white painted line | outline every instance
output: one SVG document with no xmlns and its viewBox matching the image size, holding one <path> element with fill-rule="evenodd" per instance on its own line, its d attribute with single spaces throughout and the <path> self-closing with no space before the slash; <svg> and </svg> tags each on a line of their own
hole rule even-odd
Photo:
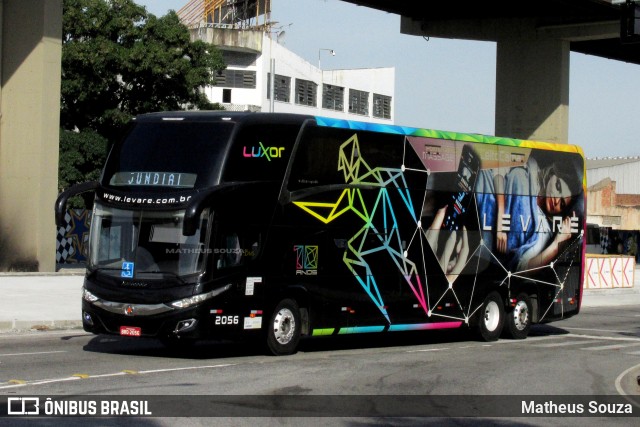
<svg viewBox="0 0 640 427">
<path fill-rule="evenodd" d="M 593 340 L 589 340 L 581 341 L 571 340 L 573 341 L 566 341 L 557 343 L 535 344 L 533 345 L 534 347 L 549 348 L 559 347 L 570 346 L 588 344 L 593 344 Z"/>
<path fill-rule="evenodd" d="M 630 347 L 636 346 L 640 345 L 640 343 L 633 343 L 631 344 L 624 344 L 606 345 L 604 346 L 586 347 L 580 350 L 595 351 L 612 350 Z"/>
<path fill-rule="evenodd" d="M 88 375 L 88 377 L 82 378 L 78 376 L 74 376 L 63 378 L 44 380 L 35 380 L 19 384 L 15 384 L 0 386 L 0 390 L 7 389 L 30 386 L 34 386 L 55 383 L 80 380 L 86 380 L 96 378 L 104 378 L 122 376 L 126 376 L 130 374 L 124 371 L 119 372 L 93 375 Z M 192 366 L 191 367 L 173 368 L 139 371 L 138 374 L 149 374 L 180 371 L 218 368 L 232 366 L 237 364 L 220 364 L 218 365 Z"/>
<path fill-rule="evenodd" d="M 62 331 L 43 331 L 20 333 L 0 333 L 0 340 L 20 338 L 27 337 L 35 339 L 44 338 L 50 338 L 53 336 L 58 336 L 60 335 L 74 337 L 81 337 L 85 336 L 90 337 L 95 337 L 96 335 L 82 331 L 74 330 L 64 330 Z"/>
<path fill-rule="evenodd" d="M 233 366 L 236 364 L 221 364 L 217 365 L 210 365 L 190 367 L 176 368 L 159 369 L 155 370 L 140 371 L 137 373 L 141 374 L 158 373 L 167 372 L 182 371 L 186 370 L 207 369 L 224 367 Z"/>
<path fill-rule="evenodd" d="M 68 351 L 50 351 L 46 352 L 37 352 L 17 353 L 12 353 L 0 354 L 0 357 L 19 356 L 33 355 L 50 354 L 61 353 L 65 353 Z"/>
<path fill-rule="evenodd" d="M 621 384 L 622 379 L 625 375 L 634 370 L 637 370 L 640 366 L 639 364 L 628 369 L 623 372 L 616 378 L 615 383 L 616 390 L 617 390 L 619 394 L 626 398 L 630 403 L 637 407 L 640 407 L 635 400 L 629 398 L 627 394 L 624 390 Z"/>
<path fill-rule="evenodd" d="M 605 329 L 585 328 L 565 327 L 562 329 L 573 330 L 578 330 L 589 331 L 600 332 L 621 333 L 633 333 L 633 331 L 629 331 L 611 330 Z"/>
<path fill-rule="evenodd" d="M 577 334 L 573 334 L 570 336 L 581 338 L 599 340 L 615 341 L 636 342 L 640 342 L 640 338 L 628 337 L 617 337 L 601 336 L 585 335 Z"/>
<path fill-rule="evenodd" d="M 426 352 L 432 352 L 448 350 L 451 348 L 435 348 L 433 349 L 429 349 L 413 350 L 407 351 L 407 353 Z"/>
</svg>

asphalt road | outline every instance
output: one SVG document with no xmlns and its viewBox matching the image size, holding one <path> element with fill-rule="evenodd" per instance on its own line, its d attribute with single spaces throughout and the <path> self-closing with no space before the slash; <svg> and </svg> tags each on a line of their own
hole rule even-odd
<svg viewBox="0 0 640 427">
<path fill-rule="evenodd" d="M 174 395 L 182 404 L 200 396 L 345 396 L 327 408 L 309 407 L 312 423 L 333 424 L 335 419 L 323 417 L 352 415 L 350 405 L 363 405 L 362 401 L 349 401 L 352 395 L 424 396 L 491 395 L 502 397 L 529 396 L 536 399 L 561 395 L 626 396 L 638 401 L 640 390 L 635 377 L 640 374 L 640 306 L 622 306 L 607 308 L 586 308 L 576 317 L 548 325 L 535 326 L 527 340 L 503 340 L 487 343 L 472 340 L 464 333 L 438 332 L 395 335 L 368 335 L 304 340 L 297 355 L 285 357 L 265 356 L 250 343 L 203 342 L 187 349 L 167 349 L 154 340 L 89 335 L 79 331 L 35 332 L 0 335 L 0 396 L 91 396 L 102 395 L 135 398 Z M 243 416 L 265 416 L 265 406 L 255 401 L 247 401 Z M 269 422 L 298 424 L 300 418 L 258 418 L 260 425 Z M 637 425 L 637 418 L 613 418 L 606 422 L 618 425 Z M 439 410 L 442 416 L 457 416 L 455 400 Z M 365 425 L 380 423 L 378 417 L 363 417 L 356 411 L 357 419 Z M 544 425 L 567 425 L 567 418 L 544 419 Z M 152 425 L 170 425 L 170 418 L 152 418 Z M 541 425 L 543 418 L 525 419 L 527 425 Z M 230 421 L 224 418 L 202 418 L 203 423 Z M 279 415 L 277 406 L 268 408 L 266 415 Z M 591 424 L 593 419 L 575 419 L 577 425 Z M 352 424 L 353 418 L 340 419 L 342 424 Z M 414 418 L 402 418 L 404 424 Z M 237 418 L 232 424 L 243 425 Z M 128 419 L 117 419 L 113 422 L 124 422 Z M 178 410 L 177 415 L 187 415 Z"/>
</svg>

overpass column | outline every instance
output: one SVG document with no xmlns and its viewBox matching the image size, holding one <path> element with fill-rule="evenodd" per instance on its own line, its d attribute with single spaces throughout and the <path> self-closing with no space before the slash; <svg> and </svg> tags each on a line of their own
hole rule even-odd
<svg viewBox="0 0 640 427">
<path fill-rule="evenodd" d="M 55 271 L 56 228 L 54 223 L 53 206 L 57 194 L 61 66 L 62 0 L 0 0 L 0 78 L 1 82 L 0 99 L 0 270 Z"/>
<path fill-rule="evenodd" d="M 570 46 L 568 40 L 546 39 L 511 38 L 498 40 L 497 48 L 495 134 L 501 136 L 564 143 L 568 143 L 569 67 Z"/>
</svg>

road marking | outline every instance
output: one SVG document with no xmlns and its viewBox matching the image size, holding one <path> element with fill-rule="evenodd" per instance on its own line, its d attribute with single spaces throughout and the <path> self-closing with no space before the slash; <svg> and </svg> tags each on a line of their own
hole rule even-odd
<svg viewBox="0 0 640 427">
<path fill-rule="evenodd" d="M 615 337 L 587 335 L 577 334 L 572 334 L 569 336 L 589 339 L 600 340 L 617 341 L 636 342 L 640 342 L 640 338 L 634 337 Z"/>
<path fill-rule="evenodd" d="M 633 333 L 633 331 L 628 331 L 612 330 L 604 329 L 586 328 L 566 327 L 563 329 L 574 330 L 578 330 L 589 331 L 600 332 L 621 333 Z"/>
<path fill-rule="evenodd" d="M 615 381 L 615 385 L 616 389 L 620 395 L 621 395 L 636 407 L 639 407 L 637 402 L 629 397 L 622 386 L 621 382 L 625 375 L 626 375 L 631 372 L 640 368 L 640 365 L 636 365 L 628 369 L 623 372 L 617 377 Z"/>
<path fill-rule="evenodd" d="M 218 365 L 199 366 L 189 367 L 175 368 L 159 369 L 153 370 L 139 371 L 139 374 L 160 373 L 165 372 L 169 372 L 189 370 L 204 369 L 224 367 L 233 366 L 237 364 L 220 364 Z"/>
<path fill-rule="evenodd" d="M 574 341 L 570 342 L 566 341 L 556 343 L 552 343 L 534 344 L 533 347 L 548 348 L 570 346 L 586 344 L 592 344 L 594 340 L 586 340 L 582 341 Z"/>
<path fill-rule="evenodd" d="M 439 351 L 450 350 L 450 348 L 435 348 L 431 349 L 427 349 L 413 350 L 406 351 L 407 353 L 426 352 L 434 352 Z"/>
<path fill-rule="evenodd" d="M 606 345 L 602 346 L 586 347 L 580 350 L 597 351 L 608 350 L 612 350 L 630 347 L 636 346 L 640 345 L 640 343 L 632 343 L 628 344 L 624 344 Z"/>
<path fill-rule="evenodd" d="M 61 353 L 65 353 L 68 351 L 50 351 L 46 352 L 36 352 L 18 353 L 14 353 L 0 354 L 0 357 L 19 356 L 33 355 L 50 354 Z"/>
<path fill-rule="evenodd" d="M 77 377 L 81 379 L 85 379 L 89 378 L 89 374 L 77 373 L 79 374 L 73 374 L 72 377 Z"/>
<path fill-rule="evenodd" d="M 86 336 L 89 337 L 95 337 L 95 335 L 90 333 L 78 332 L 78 330 L 65 330 L 63 331 L 40 331 L 36 332 L 16 333 L 0 333 L 0 340 L 20 338 L 21 337 L 27 337 L 35 339 L 44 338 L 51 338 L 52 336 L 61 335 L 68 336 L 73 338 Z"/>
<path fill-rule="evenodd" d="M 92 375 L 86 374 L 75 374 L 69 377 L 55 379 L 39 380 L 25 381 L 10 383 L 10 385 L 6 385 L 0 386 L 0 390 L 7 389 L 29 386 L 34 386 L 41 385 L 86 379 L 104 378 L 129 375 L 131 371 L 126 370 L 114 373 Z M 143 371 L 138 371 L 138 374 L 150 374 L 188 370 L 209 369 L 227 367 L 237 365 L 235 364 L 221 364 L 217 365 L 193 366 L 189 367 L 175 368 L 159 369 Z"/>
</svg>

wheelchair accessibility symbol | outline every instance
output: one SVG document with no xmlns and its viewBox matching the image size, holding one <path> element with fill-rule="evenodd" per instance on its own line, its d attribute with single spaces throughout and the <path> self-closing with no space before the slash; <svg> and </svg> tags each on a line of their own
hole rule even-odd
<svg viewBox="0 0 640 427">
<path fill-rule="evenodd" d="M 121 272 L 121 277 L 126 278 L 133 278 L 134 276 L 134 263 L 132 262 L 123 262 Z"/>
</svg>

